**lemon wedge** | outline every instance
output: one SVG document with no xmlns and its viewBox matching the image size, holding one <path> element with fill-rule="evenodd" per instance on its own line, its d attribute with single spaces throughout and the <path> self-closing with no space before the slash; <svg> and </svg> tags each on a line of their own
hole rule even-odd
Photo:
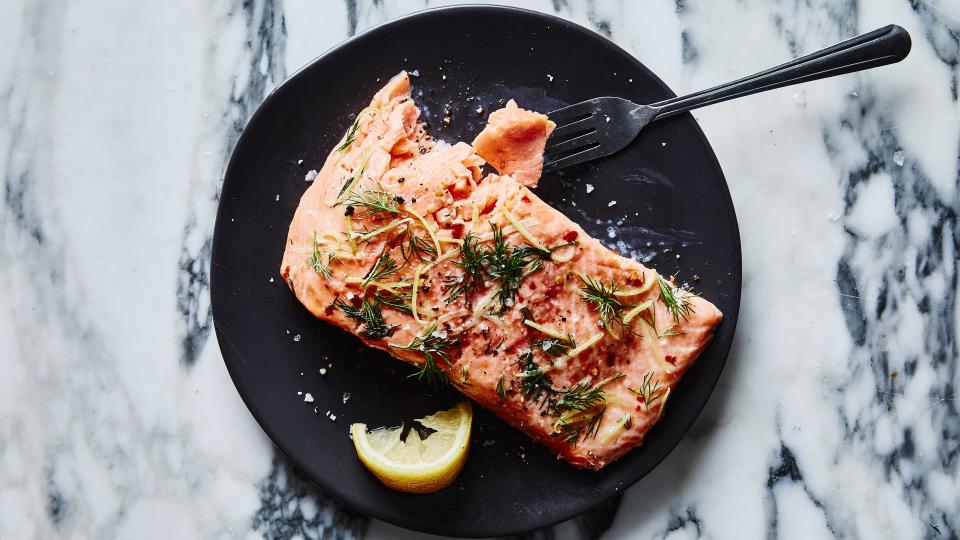
<svg viewBox="0 0 960 540">
<path fill-rule="evenodd" d="M 357 454 L 362 463 L 387 487 L 399 491 L 418 494 L 433 493 L 450 485 L 456 478 L 465 463 L 468 451 L 472 419 L 472 410 L 469 402 L 463 401 L 451 409 L 439 412 L 417 420 L 420 424 L 435 431 L 422 440 L 415 428 L 410 430 L 405 441 L 401 439 L 402 427 L 377 429 L 368 432 L 366 424 L 356 423 L 350 426 L 350 431 Z"/>
</svg>

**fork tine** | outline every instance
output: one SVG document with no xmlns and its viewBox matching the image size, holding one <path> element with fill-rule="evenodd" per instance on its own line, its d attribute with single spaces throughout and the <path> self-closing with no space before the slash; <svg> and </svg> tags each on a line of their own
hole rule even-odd
<svg viewBox="0 0 960 540">
<path fill-rule="evenodd" d="M 556 128 L 552 133 L 549 140 L 559 140 L 575 134 L 581 131 L 585 131 L 594 126 L 595 122 L 593 116 L 592 116 L 566 124 Z"/>
<path fill-rule="evenodd" d="M 560 127 L 591 115 L 595 112 L 596 106 L 592 99 L 584 102 L 577 103 L 554 111 L 547 114 L 548 118 L 554 122 Z"/>
<path fill-rule="evenodd" d="M 542 171 L 543 173 L 547 173 L 581 163 L 589 161 L 608 154 L 609 153 L 600 145 L 586 149 L 578 153 L 572 154 L 559 159 L 551 160 L 545 160 Z"/>
<path fill-rule="evenodd" d="M 590 146 L 600 141 L 600 133 L 595 129 L 592 131 L 565 141 L 549 145 L 545 149 L 544 154 L 556 154 L 571 151 L 578 148 Z"/>
</svg>

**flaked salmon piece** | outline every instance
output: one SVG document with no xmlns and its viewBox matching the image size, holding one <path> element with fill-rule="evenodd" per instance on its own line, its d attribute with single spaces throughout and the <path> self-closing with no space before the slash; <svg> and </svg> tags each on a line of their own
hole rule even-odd
<svg viewBox="0 0 960 540">
<path fill-rule="evenodd" d="M 409 97 L 409 80 L 404 72 L 389 82 L 360 114 L 304 195 L 291 223 L 280 273 L 296 296 L 315 316 L 355 334 L 365 342 L 415 366 L 422 377 L 448 380 L 466 395 L 577 467 L 601 468 L 638 445 L 662 414 L 673 389 L 708 343 L 722 315 L 713 304 L 682 289 L 642 264 L 614 253 L 523 185 L 515 176 L 535 184 L 539 168 L 520 164 L 533 162 L 531 149 L 542 148 L 552 127 L 541 123 L 540 135 L 514 140 L 488 128 L 478 140 L 488 156 L 527 156 L 502 162 L 501 174 L 482 175 L 483 157 L 469 144 L 433 145 L 419 121 L 419 112 Z M 491 123 L 533 115 L 511 103 L 505 116 L 491 115 Z"/>
<path fill-rule="evenodd" d="M 555 123 L 542 114 L 522 109 L 511 98 L 505 107 L 491 113 L 488 119 L 488 124 L 474 140 L 472 144 L 477 153 L 502 175 L 510 175 L 513 179 L 530 188 L 536 187 L 542 171 L 545 142 L 555 127 Z"/>
</svg>

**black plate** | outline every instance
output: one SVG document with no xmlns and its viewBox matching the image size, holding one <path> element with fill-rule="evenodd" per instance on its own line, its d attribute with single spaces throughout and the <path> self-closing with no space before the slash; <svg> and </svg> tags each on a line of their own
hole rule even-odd
<svg viewBox="0 0 960 540">
<path fill-rule="evenodd" d="M 430 10 L 384 24 L 329 51 L 284 82 L 265 101 L 246 126 L 227 169 L 215 230 L 212 265 L 212 299 L 217 335 L 226 364 L 243 400 L 278 447 L 327 492 L 377 518 L 420 531 L 461 536 L 494 536 L 535 529 L 572 517 L 623 490 L 648 473 L 678 443 L 706 402 L 719 377 L 733 339 L 740 299 L 741 257 L 737 223 L 725 180 L 706 138 L 688 114 L 652 124 L 627 150 L 598 163 L 545 176 L 536 193 L 611 246 L 687 281 L 702 276 L 695 286 L 726 314 L 714 340 L 671 398 L 669 410 L 641 447 L 599 472 L 575 470 L 488 413 L 477 409 L 470 457 L 455 485 L 429 497 L 405 495 L 383 488 L 356 458 L 347 431 L 351 422 L 390 426 L 445 406 L 451 397 L 432 395 L 423 385 L 405 377 L 411 368 L 308 315 L 277 276 L 288 225 L 306 184 L 303 174 L 319 167 L 352 118 L 387 79 L 403 69 L 420 74 L 412 79 L 415 96 L 437 138 L 471 140 L 485 121 L 474 110 L 492 111 L 501 99 L 516 98 L 523 107 L 545 111 L 595 96 L 614 95 L 647 104 L 673 95 L 667 86 L 629 54 L 591 31 L 552 16 L 511 8 L 471 6 Z M 449 105 L 454 121 L 446 128 L 438 120 Z M 310 392 L 316 401 L 308 404 L 298 392 Z M 608 238 L 608 227 L 615 227 L 616 238 Z M 324 377 L 317 371 L 332 363 Z M 596 188 L 587 195 L 587 182 Z"/>
</svg>

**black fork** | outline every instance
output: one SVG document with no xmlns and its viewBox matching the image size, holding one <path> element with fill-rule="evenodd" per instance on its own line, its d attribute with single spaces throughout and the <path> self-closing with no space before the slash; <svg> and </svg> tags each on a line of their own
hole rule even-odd
<svg viewBox="0 0 960 540">
<path fill-rule="evenodd" d="M 689 111 L 703 106 L 782 87 L 895 63 L 904 59 L 910 51 L 911 41 L 909 34 L 901 26 L 889 25 L 759 73 L 689 95 L 670 99 L 649 105 L 639 105 L 625 99 L 616 97 L 598 97 L 569 106 L 547 114 L 558 125 L 548 141 L 544 154 L 544 172 L 549 172 L 615 153 L 629 144 L 647 124 L 653 121 Z"/>
</svg>

